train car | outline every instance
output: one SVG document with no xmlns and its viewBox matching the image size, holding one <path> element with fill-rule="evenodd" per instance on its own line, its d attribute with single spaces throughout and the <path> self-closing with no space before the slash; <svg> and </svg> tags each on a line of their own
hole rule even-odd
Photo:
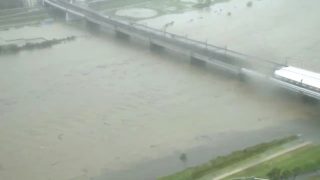
<svg viewBox="0 0 320 180">
<path fill-rule="evenodd" d="M 274 72 L 274 77 L 277 79 L 302 87 L 313 91 L 320 92 L 320 74 L 306 70 L 290 66 L 286 66 L 288 67 L 283 67 L 279 69 Z"/>
</svg>

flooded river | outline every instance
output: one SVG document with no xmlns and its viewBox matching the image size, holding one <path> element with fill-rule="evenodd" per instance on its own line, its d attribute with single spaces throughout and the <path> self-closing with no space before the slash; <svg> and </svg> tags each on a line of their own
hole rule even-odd
<svg viewBox="0 0 320 180">
<path fill-rule="evenodd" d="M 189 65 L 188 58 L 172 53 L 152 53 L 144 42 L 122 41 L 107 33 L 98 35 L 91 34 L 82 26 L 57 22 L 53 24 L 0 31 L 0 38 L 5 39 L 30 38 L 43 37 L 48 39 L 65 37 L 73 35 L 78 37 L 76 41 L 60 44 L 48 49 L 28 51 L 0 56 L 0 179 L 13 180 L 22 179 L 27 180 L 142 179 L 151 179 L 183 169 L 185 165 L 179 160 L 180 153 L 186 153 L 188 158 L 187 166 L 198 164 L 220 155 L 251 145 L 292 134 L 302 134 L 303 138 L 319 141 L 319 133 L 320 126 L 318 105 L 304 102 L 297 96 L 267 85 L 244 83 L 231 76 L 220 73 L 209 67 L 205 69 Z M 180 14 L 169 14 L 150 19 L 138 21 L 159 28 L 174 18 L 175 24 L 167 30 L 197 39 L 208 39 L 210 43 L 215 43 L 248 53 L 270 58 L 291 57 L 290 63 L 320 71 L 320 63 L 315 60 L 319 57 L 320 39 L 314 35 L 320 25 L 315 19 L 319 16 L 316 6 L 319 2 L 315 0 L 301 3 L 292 0 L 270 1 L 255 1 L 250 9 L 242 1 L 243 9 L 231 3 L 232 15 L 215 15 L 216 9 L 229 4 L 217 4 L 207 11 L 191 11 Z"/>
</svg>

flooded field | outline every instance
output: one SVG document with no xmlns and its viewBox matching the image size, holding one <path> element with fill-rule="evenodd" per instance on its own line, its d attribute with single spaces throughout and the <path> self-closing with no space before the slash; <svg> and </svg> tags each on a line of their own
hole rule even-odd
<svg viewBox="0 0 320 180">
<path fill-rule="evenodd" d="M 151 179 L 183 169 L 186 165 L 179 160 L 180 153 L 186 153 L 188 157 L 187 166 L 198 164 L 219 155 L 261 142 L 291 134 L 301 134 L 303 138 L 320 141 L 319 105 L 304 102 L 297 96 L 267 85 L 244 83 L 231 76 L 220 73 L 209 67 L 204 69 L 190 65 L 188 58 L 172 53 L 152 53 L 145 43 L 137 41 L 121 41 L 109 33 L 96 35 L 90 33 L 80 24 L 71 24 L 56 22 L 52 24 L 0 31 L 0 39 L 64 38 L 70 36 L 76 36 L 77 40 L 45 49 L 21 52 L 17 54 L 0 55 L 0 131 L 0 179 L 13 180 L 19 179 L 34 180 L 135 179 Z M 317 60 L 320 50 L 320 38 L 315 35 L 320 24 L 317 20 L 319 13 L 317 9 L 319 2 L 315 0 L 301 3 L 297 0 L 254 1 L 249 8 L 246 1 L 238 0 L 215 4 L 205 9 L 195 9 L 173 14 L 163 14 L 153 18 L 137 20 L 137 22 L 161 29 L 168 22 L 175 21 L 166 31 L 183 35 L 258 56 L 275 59 L 280 62 L 285 59 L 291 64 L 305 68 L 320 71 L 320 64 Z M 190 8 L 194 2 L 185 1 Z M 140 5 L 136 5 L 131 8 L 145 8 Z"/>
<path fill-rule="evenodd" d="M 248 1 L 253 3 L 249 8 L 246 0 L 239 0 L 237 1 L 231 1 L 224 3 L 215 4 L 208 9 L 193 11 L 177 14 L 168 14 L 154 19 L 144 20 L 140 22 L 153 27 L 161 28 L 168 22 L 175 21 L 174 25 L 166 29 L 166 31 L 188 36 L 190 38 L 199 40 L 245 53 L 275 60 L 282 63 L 286 63 L 300 67 L 320 71 L 320 66 L 318 62 L 320 46 L 319 39 L 315 35 L 320 27 L 320 23 L 317 22 L 319 15 L 316 8 L 320 3 L 319 1 L 313 0 L 303 3 L 297 0 L 290 1 L 286 0 L 274 1 L 260 0 L 262 1 Z"/>
<path fill-rule="evenodd" d="M 121 16 L 135 18 L 144 18 L 153 17 L 157 15 L 157 12 L 156 11 L 151 9 L 137 8 L 129 8 L 131 9 L 118 10 L 116 13 L 117 16 Z"/>
</svg>

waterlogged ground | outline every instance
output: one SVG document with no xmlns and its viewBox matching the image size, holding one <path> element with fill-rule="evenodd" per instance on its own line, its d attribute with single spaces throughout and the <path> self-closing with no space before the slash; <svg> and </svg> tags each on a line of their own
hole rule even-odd
<svg viewBox="0 0 320 180">
<path fill-rule="evenodd" d="M 145 44 L 133 41 L 129 42 L 117 40 L 111 34 L 93 35 L 83 28 L 69 24 L 55 23 L 50 25 L 13 29 L 0 32 L 0 38 L 10 39 L 43 37 L 47 39 L 67 37 L 73 35 L 78 37 L 76 41 L 58 45 L 48 49 L 22 52 L 18 54 L 0 56 L 0 141 L 0 179 L 12 180 L 23 179 L 32 180 L 59 179 L 63 180 L 102 179 L 151 179 L 180 170 L 188 166 L 204 162 L 217 156 L 251 145 L 290 134 L 302 134 L 303 138 L 319 141 L 319 114 L 317 105 L 304 103 L 297 96 L 260 84 L 245 84 L 232 77 L 217 72 L 210 68 L 206 70 L 189 65 L 187 58 L 168 53 L 159 54 L 150 52 Z M 176 22 L 166 30 L 200 39 L 205 39 L 223 46 L 227 43 L 231 48 L 252 54 L 278 58 L 299 52 L 290 62 L 319 70 L 320 65 L 316 60 L 319 54 L 317 43 L 320 39 L 315 36 L 318 25 L 316 5 L 320 3 L 315 0 L 302 3 L 294 0 L 254 1 L 251 7 L 247 7 L 247 2 L 239 0 L 226 3 L 215 4 L 208 10 L 195 10 L 177 14 L 168 14 L 139 22 L 160 28 L 164 23 Z M 187 164 L 183 163 L 178 159 L 181 153 L 187 153 Z M 217 8 L 223 7 L 222 13 L 215 12 Z M 231 11 L 224 8 L 235 8 Z M 224 12 L 231 12 L 230 16 Z"/>
</svg>

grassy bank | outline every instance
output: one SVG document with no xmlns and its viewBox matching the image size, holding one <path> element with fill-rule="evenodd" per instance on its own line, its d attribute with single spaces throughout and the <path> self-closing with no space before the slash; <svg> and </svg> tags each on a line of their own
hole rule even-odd
<svg viewBox="0 0 320 180">
<path fill-rule="evenodd" d="M 225 168 L 241 161 L 243 161 L 274 148 L 278 147 L 284 144 L 288 143 L 297 139 L 299 137 L 295 136 L 292 136 L 281 139 L 275 140 L 270 142 L 264 143 L 257 145 L 238 151 L 232 153 L 228 155 L 219 157 L 199 166 L 189 168 L 181 172 L 168 176 L 159 178 L 161 180 L 192 180 L 199 179 L 204 176 L 211 173 L 212 172 Z"/>
<path fill-rule="evenodd" d="M 292 177 L 319 169 L 320 169 L 320 146 L 310 145 L 305 147 L 271 160 L 254 167 L 253 167 L 225 179 L 230 179 L 238 177 L 245 177 L 252 176 L 266 178 L 275 179 L 280 176 L 285 177 Z"/>
</svg>

